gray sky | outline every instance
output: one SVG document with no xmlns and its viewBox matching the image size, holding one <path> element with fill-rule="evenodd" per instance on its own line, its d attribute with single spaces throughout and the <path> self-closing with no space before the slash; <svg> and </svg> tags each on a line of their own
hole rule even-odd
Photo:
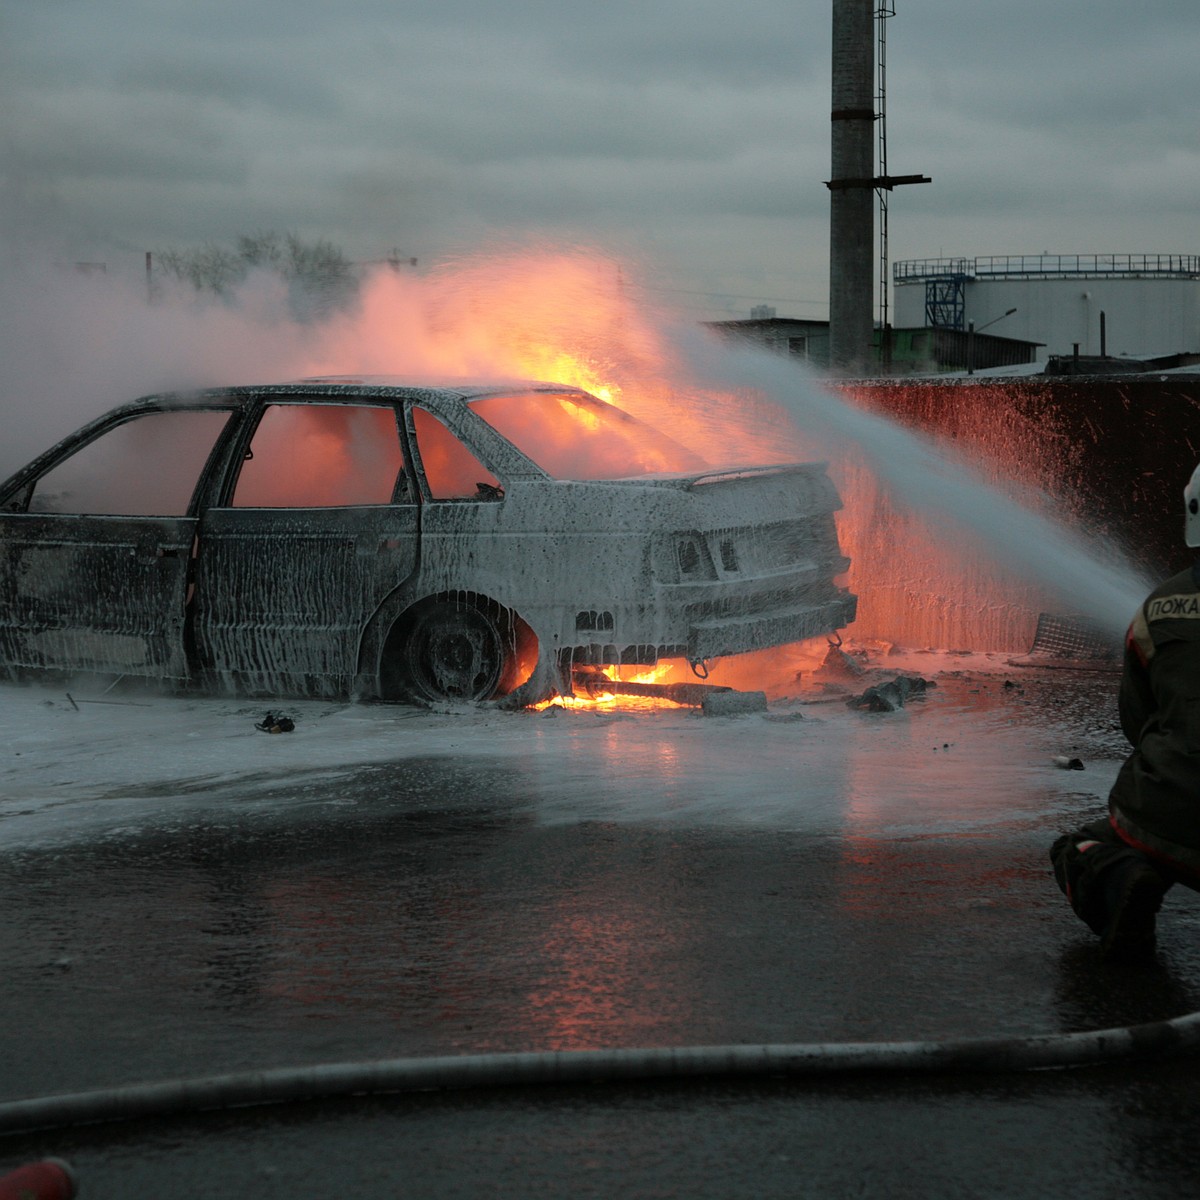
<svg viewBox="0 0 1200 1200">
<path fill-rule="evenodd" d="M 393 247 L 430 265 L 512 238 L 591 246 L 629 262 L 631 273 L 696 317 L 747 316 L 752 303 L 774 303 L 781 315 L 827 315 L 830 0 L 760 0 L 749 7 L 703 0 L 437 0 L 254 0 L 0 0 L 0 206 L 7 246 L 69 260 L 107 261 L 111 270 L 139 270 L 144 250 L 191 246 L 270 229 L 332 240 L 354 259 L 382 258 Z M 1034 253 L 1200 253 L 1195 213 L 1200 177 L 1197 107 L 1200 6 L 1193 0 L 1018 0 L 968 5 L 947 0 L 896 0 L 897 15 L 888 22 L 889 168 L 893 174 L 928 174 L 933 184 L 896 190 L 891 201 L 891 258 Z"/>
</svg>

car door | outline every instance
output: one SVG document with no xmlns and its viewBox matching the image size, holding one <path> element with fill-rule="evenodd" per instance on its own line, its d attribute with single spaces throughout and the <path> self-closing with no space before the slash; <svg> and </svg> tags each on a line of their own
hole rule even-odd
<svg viewBox="0 0 1200 1200">
<path fill-rule="evenodd" d="M 183 681 L 189 675 L 184 633 L 190 566 L 196 527 L 193 505 L 205 467 L 230 417 L 229 410 L 164 409 L 119 416 L 108 427 L 89 427 L 76 443 L 66 443 L 41 474 L 28 480 L 0 517 L 0 662 L 16 669 L 83 671 Z"/>
<path fill-rule="evenodd" d="M 193 628 L 197 659 L 204 669 L 244 690 L 339 696 L 351 691 L 364 625 L 386 596 L 417 569 L 419 512 L 402 452 L 395 408 L 385 404 L 326 402 L 284 398 L 265 406 L 226 500 L 207 509 L 200 527 Z"/>
</svg>

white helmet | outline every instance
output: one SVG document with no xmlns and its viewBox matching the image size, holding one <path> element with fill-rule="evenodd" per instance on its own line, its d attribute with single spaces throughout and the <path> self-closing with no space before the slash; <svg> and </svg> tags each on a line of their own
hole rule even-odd
<svg viewBox="0 0 1200 1200">
<path fill-rule="evenodd" d="M 1188 547 L 1200 547 L 1200 465 L 1198 465 L 1184 490 L 1185 514 L 1185 542 Z"/>
</svg>

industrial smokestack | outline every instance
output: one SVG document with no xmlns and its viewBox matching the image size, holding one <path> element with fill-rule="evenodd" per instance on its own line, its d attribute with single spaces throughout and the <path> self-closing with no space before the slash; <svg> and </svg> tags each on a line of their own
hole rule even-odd
<svg viewBox="0 0 1200 1200">
<path fill-rule="evenodd" d="M 833 0 L 832 58 L 830 262 L 830 369 L 835 375 L 848 376 L 866 374 L 871 351 L 873 320 L 874 243 L 874 0 Z"/>
</svg>

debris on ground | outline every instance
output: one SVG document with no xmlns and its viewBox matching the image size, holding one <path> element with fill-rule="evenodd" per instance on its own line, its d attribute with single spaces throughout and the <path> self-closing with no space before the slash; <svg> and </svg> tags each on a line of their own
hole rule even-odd
<svg viewBox="0 0 1200 1200">
<path fill-rule="evenodd" d="M 891 712 L 903 707 L 908 697 L 923 697 L 927 689 L 937 686 L 935 682 L 918 677 L 898 676 L 893 680 L 867 688 L 861 695 L 849 698 L 846 702 L 848 707 L 862 709 L 875 712 Z"/>
<path fill-rule="evenodd" d="M 704 696 L 701 703 L 701 711 L 706 717 L 739 715 L 766 712 L 768 707 L 765 693 L 761 691 L 742 691 L 730 690 L 712 692 Z"/>
<path fill-rule="evenodd" d="M 1053 760 L 1054 765 L 1060 769 L 1073 770 L 1085 770 L 1085 765 L 1079 757 L 1056 756 Z"/>
<path fill-rule="evenodd" d="M 835 676 L 848 677 L 858 677 L 864 675 L 867 670 L 865 663 L 857 656 L 850 654 L 834 643 L 830 643 L 827 652 L 820 668 L 822 672 Z"/>
<path fill-rule="evenodd" d="M 295 727 L 293 720 L 284 715 L 278 715 L 268 712 L 262 722 L 256 723 L 255 729 L 273 734 L 289 732 L 293 731 Z"/>
</svg>

